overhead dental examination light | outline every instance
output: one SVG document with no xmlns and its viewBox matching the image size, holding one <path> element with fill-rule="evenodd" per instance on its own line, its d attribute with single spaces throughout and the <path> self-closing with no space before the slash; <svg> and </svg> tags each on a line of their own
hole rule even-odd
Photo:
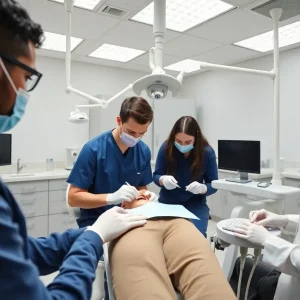
<svg viewBox="0 0 300 300">
<path fill-rule="evenodd" d="M 106 108 L 110 103 L 130 90 L 132 90 L 137 95 L 141 95 L 142 91 L 146 91 L 149 97 L 153 99 L 162 99 L 166 97 L 169 91 L 171 92 L 173 97 L 176 97 L 182 88 L 182 83 L 184 75 L 183 70 L 176 78 L 170 75 L 166 74 L 162 67 L 163 63 L 163 49 L 166 30 L 166 0 L 154 0 L 154 17 L 153 34 L 155 45 L 149 52 L 149 66 L 152 71 L 152 74 L 143 77 L 130 84 L 116 95 L 107 100 L 97 98 L 72 87 L 71 82 L 71 38 L 72 16 L 74 0 L 65 0 L 66 17 L 66 92 L 76 94 L 96 104 L 76 105 L 76 110 L 72 112 L 69 118 L 70 122 L 88 121 L 88 116 L 79 109 L 83 107 L 88 108 L 99 107 Z"/>
</svg>

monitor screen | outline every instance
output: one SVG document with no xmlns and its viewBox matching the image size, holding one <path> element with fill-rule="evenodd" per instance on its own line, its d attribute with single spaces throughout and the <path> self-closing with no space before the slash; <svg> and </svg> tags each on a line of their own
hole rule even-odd
<svg viewBox="0 0 300 300">
<path fill-rule="evenodd" d="M 11 165 L 11 156 L 12 142 L 12 138 L 11 134 L 0 134 L 0 166 Z"/>
<path fill-rule="evenodd" d="M 260 141 L 245 141 L 223 140 L 218 140 L 218 159 L 219 169 L 229 170 L 242 172 L 247 173 L 260 173 Z"/>
</svg>

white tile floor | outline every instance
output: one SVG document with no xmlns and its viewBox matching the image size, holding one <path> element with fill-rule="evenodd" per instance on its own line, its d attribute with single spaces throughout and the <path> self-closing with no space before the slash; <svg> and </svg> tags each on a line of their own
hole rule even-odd
<svg viewBox="0 0 300 300">
<path fill-rule="evenodd" d="M 56 277 L 57 273 L 58 272 L 51 274 L 47 276 L 42 276 L 40 277 L 44 284 L 47 285 L 52 282 L 52 280 Z M 208 225 L 207 236 L 210 237 L 212 233 L 216 230 L 216 222 L 211 220 L 210 220 Z M 220 264 L 221 265 L 222 265 L 224 258 L 224 251 L 217 251 L 217 249 L 215 253 L 217 257 Z"/>
</svg>

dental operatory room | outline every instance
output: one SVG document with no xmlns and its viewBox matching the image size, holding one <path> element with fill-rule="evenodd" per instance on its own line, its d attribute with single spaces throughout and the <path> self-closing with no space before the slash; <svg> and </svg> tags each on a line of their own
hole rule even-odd
<svg viewBox="0 0 300 300">
<path fill-rule="evenodd" d="M 234 300 L 299 300 L 300 290 L 300 51 L 300 0 L 0 0 L 0 300 Z"/>
</svg>

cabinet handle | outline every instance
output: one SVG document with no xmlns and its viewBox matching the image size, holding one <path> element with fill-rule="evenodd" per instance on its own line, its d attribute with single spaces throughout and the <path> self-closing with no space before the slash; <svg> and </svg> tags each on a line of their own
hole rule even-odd
<svg viewBox="0 0 300 300">
<path fill-rule="evenodd" d="M 29 212 L 25 212 L 24 215 L 26 217 L 33 217 L 35 215 L 35 211 L 31 211 Z"/>
<path fill-rule="evenodd" d="M 34 198 L 32 199 L 24 199 L 19 201 L 23 204 L 31 204 L 35 203 L 36 199 Z"/>
<path fill-rule="evenodd" d="M 156 146 L 158 146 L 158 135 L 156 135 Z"/>
<path fill-rule="evenodd" d="M 31 187 L 27 188 L 22 188 L 21 190 L 21 194 L 30 194 L 35 193 L 36 189 L 36 187 Z"/>
</svg>

